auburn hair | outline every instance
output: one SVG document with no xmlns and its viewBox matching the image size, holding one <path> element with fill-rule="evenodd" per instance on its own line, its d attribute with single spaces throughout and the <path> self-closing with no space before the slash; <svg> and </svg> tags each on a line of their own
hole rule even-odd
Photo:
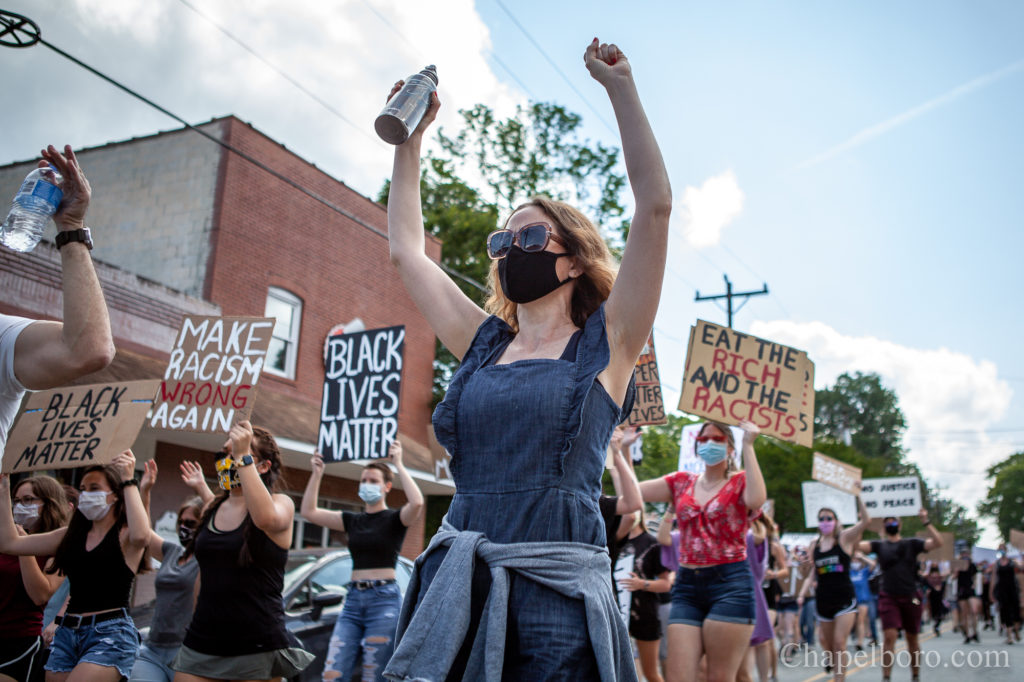
<svg viewBox="0 0 1024 682">
<path fill-rule="evenodd" d="M 67 525 L 69 517 L 68 501 L 63 486 L 55 479 L 47 475 L 34 475 L 19 482 L 14 488 L 15 492 L 24 485 L 29 485 L 34 496 L 40 499 L 42 503 L 39 512 L 39 520 L 32 532 L 37 533 L 48 532 Z"/>
<path fill-rule="evenodd" d="M 557 234 L 566 241 L 566 250 L 576 261 L 577 267 L 583 273 L 572 281 L 574 288 L 571 304 L 571 319 L 577 327 L 582 328 L 587 320 L 609 296 L 616 277 L 616 268 L 610 251 L 596 226 L 581 212 L 567 203 L 542 196 L 536 196 L 515 208 L 502 226 L 506 228 L 511 217 L 521 210 L 532 206 L 541 209 L 550 219 Z M 498 273 L 498 259 L 491 262 L 488 280 L 491 293 L 485 304 L 486 311 L 503 319 L 514 331 L 518 331 L 517 304 L 507 298 L 501 288 Z"/>
</svg>

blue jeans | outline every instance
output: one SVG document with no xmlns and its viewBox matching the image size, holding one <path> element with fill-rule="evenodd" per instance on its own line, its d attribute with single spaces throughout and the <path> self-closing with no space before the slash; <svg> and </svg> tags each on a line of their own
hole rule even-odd
<svg viewBox="0 0 1024 682">
<path fill-rule="evenodd" d="M 815 598 L 807 598 L 804 603 L 800 613 L 800 626 L 801 640 L 811 646 L 815 644 L 816 603 Z"/>
<path fill-rule="evenodd" d="M 52 641 L 50 654 L 45 670 L 53 672 L 71 672 L 78 663 L 86 662 L 108 667 L 115 667 L 123 677 L 130 675 L 139 650 L 139 634 L 130 616 L 122 617 L 76 628 L 59 626 Z"/>
<path fill-rule="evenodd" d="M 672 605 L 668 623 L 677 623 L 701 627 L 705 620 L 711 620 L 748 625 L 754 624 L 756 616 L 753 578 L 747 560 L 705 567 L 696 569 L 680 567 L 671 592 Z"/>
<path fill-rule="evenodd" d="M 877 597 L 873 595 L 868 601 L 869 611 L 868 617 L 869 621 L 871 639 L 877 642 L 879 641 L 877 634 L 877 628 L 876 624 L 877 618 Z"/>
<path fill-rule="evenodd" d="M 167 647 L 156 646 L 147 642 L 141 646 L 138 657 L 131 673 L 130 682 L 172 682 L 175 672 L 170 666 L 180 648 L 179 646 Z"/>
<path fill-rule="evenodd" d="M 364 589 L 349 588 L 342 612 L 338 618 L 327 651 L 323 679 L 348 681 L 360 652 L 362 653 L 362 681 L 367 682 L 384 682 L 383 671 L 394 650 L 396 630 L 402 597 L 396 582 Z"/>
</svg>

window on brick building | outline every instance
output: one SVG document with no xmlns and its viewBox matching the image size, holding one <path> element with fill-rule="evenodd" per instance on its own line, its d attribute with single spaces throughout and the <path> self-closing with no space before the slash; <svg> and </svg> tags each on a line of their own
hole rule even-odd
<svg viewBox="0 0 1024 682">
<path fill-rule="evenodd" d="M 292 293 L 278 287 L 269 287 L 265 310 L 265 315 L 276 319 L 265 367 L 270 373 L 294 379 L 302 309 L 302 301 Z"/>
</svg>

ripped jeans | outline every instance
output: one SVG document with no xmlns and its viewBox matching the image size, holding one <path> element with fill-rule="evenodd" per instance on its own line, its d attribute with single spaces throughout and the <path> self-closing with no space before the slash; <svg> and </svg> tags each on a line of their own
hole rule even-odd
<svg viewBox="0 0 1024 682">
<path fill-rule="evenodd" d="M 402 597 L 397 583 L 391 583 L 364 589 L 349 588 L 341 615 L 337 620 L 328 648 L 323 676 L 323 681 L 336 680 L 348 682 L 351 678 L 353 668 L 361 652 L 362 656 L 362 674 L 360 679 L 364 682 L 384 682 L 383 671 L 394 650 L 397 623 L 401 608 Z"/>
</svg>

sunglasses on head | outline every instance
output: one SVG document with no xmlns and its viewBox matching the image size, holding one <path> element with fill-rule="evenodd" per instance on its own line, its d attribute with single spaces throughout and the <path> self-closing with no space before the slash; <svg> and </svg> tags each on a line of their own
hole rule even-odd
<svg viewBox="0 0 1024 682">
<path fill-rule="evenodd" d="M 715 435 L 702 435 L 695 438 L 697 443 L 713 442 L 718 443 L 725 443 L 727 439 L 725 436 Z"/>
<path fill-rule="evenodd" d="M 550 225 L 543 223 L 534 223 L 526 226 L 515 232 L 509 229 L 502 229 L 492 232 L 487 239 L 487 250 L 489 258 L 496 260 L 503 258 L 507 255 L 513 245 L 518 245 L 524 252 L 538 252 L 544 250 L 550 241 L 560 244 L 564 248 L 568 248 L 566 242 L 556 234 Z"/>
</svg>

